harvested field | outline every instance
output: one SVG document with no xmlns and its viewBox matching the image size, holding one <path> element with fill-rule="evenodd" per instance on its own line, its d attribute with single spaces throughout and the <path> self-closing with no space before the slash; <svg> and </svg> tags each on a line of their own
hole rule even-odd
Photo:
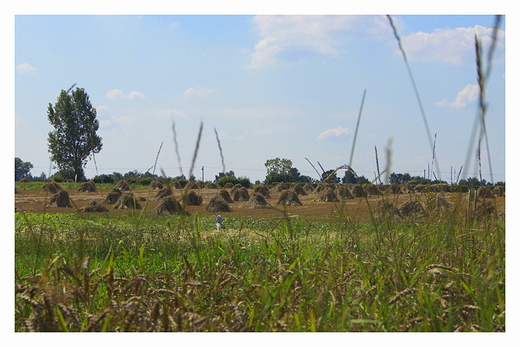
<svg viewBox="0 0 520 347">
<path fill-rule="evenodd" d="M 114 189 L 99 189 L 95 192 L 78 192 L 79 184 L 77 188 L 67 190 L 70 199 L 74 204 L 69 207 L 53 207 L 45 206 L 45 201 L 49 202 L 51 194 L 45 193 L 41 190 L 20 190 L 15 196 L 15 212 L 27 211 L 37 213 L 71 213 L 86 206 L 93 200 L 101 204 L 115 204 L 119 198 L 122 192 Z M 370 221 L 370 213 L 367 205 L 367 201 L 375 213 L 376 204 L 383 198 L 388 199 L 399 208 L 410 199 L 410 193 L 394 194 L 387 194 L 379 196 L 361 197 L 355 195 L 362 195 L 364 191 L 359 185 L 353 185 L 350 191 L 354 198 L 348 197 L 344 204 L 347 215 L 355 220 L 364 221 Z M 329 202 L 315 201 L 319 195 L 309 191 L 306 195 L 298 195 L 301 205 L 284 207 L 290 214 L 297 215 L 304 219 L 312 221 L 326 221 L 331 220 L 330 212 L 336 210 L 341 202 L 341 195 L 335 194 L 339 202 Z M 254 191 L 268 193 L 269 198 L 274 202 L 278 201 L 281 193 L 268 192 L 260 185 L 255 188 L 246 190 L 250 197 L 249 201 L 231 212 L 224 212 L 225 218 L 263 218 L 268 219 L 279 218 L 280 213 L 272 209 L 256 208 L 262 204 L 252 203 Z M 153 191 L 148 188 L 140 188 L 131 191 L 143 209 L 148 208 L 142 212 L 151 215 L 153 210 L 161 203 L 163 197 L 169 195 L 168 189 L 164 188 L 158 191 Z M 199 189 L 196 194 L 202 196 L 203 201 L 201 205 L 187 206 L 187 211 L 191 214 L 208 214 L 206 207 L 212 198 L 217 194 L 230 205 L 234 201 L 227 190 Z M 445 202 L 454 205 L 456 201 L 464 197 L 466 193 L 438 193 Z M 498 211 L 504 210 L 505 204 L 505 196 L 498 196 L 490 201 L 496 201 Z M 109 214 L 124 214 L 131 213 L 131 210 L 109 208 Z M 414 194 L 422 201 L 424 206 L 427 206 L 427 200 L 431 193 Z M 182 197 L 182 189 L 173 189 L 173 196 L 178 202 Z M 444 201 L 435 202 L 435 204 L 444 204 Z"/>
</svg>

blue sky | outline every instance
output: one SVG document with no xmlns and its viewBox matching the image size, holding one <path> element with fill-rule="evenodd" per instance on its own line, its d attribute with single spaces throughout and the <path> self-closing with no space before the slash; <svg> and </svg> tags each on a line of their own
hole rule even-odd
<svg viewBox="0 0 520 347">
<path fill-rule="evenodd" d="M 288 158 L 302 174 L 318 178 L 305 156 L 319 169 L 317 161 L 327 170 L 348 163 L 363 92 L 367 91 L 352 164 L 358 174 L 373 180 L 376 169 L 375 150 L 377 146 L 380 169 L 388 164 L 387 148 L 390 152 L 390 171 L 422 176 L 432 162 L 431 149 L 415 95 L 395 38 L 386 18 L 379 15 L 355 16 L 147 15 L 19 15 L 14 18 L 15 120 L 14 155 L 33 164 L 32 175 L 49 174 L 48 132 L 53 130 L 46 117 L 48 103 L 54 104 L 61 90 L 66 90 L 75 83 L 89 94 L 92 105 L 97 109 L 103 148 L 96 158 L 97 170 L 92 160 L 84 170 L 90 179 L 97 174 L 137 170 L 144 172 L 154 165 L 159 146 L 163 143 L 157 165 L 156 174 L 162 167 L 168 176 L 178 176 L 180 172 L 173 141 L 172 124 L 175 120 L 182 172 L 186 175 L 189 170 L 200 121 L 204 127 L 194 175 L 201 179 L 201 166 L 205 166 L 205 180 L 212 180 L 223 169 L 213 128 L 218 131 L 227 171 L 233 170 L 236 175 L 262 181 L 266 176 L 265 161 L 276 157 Z M 393 15 L 424 107 L 432 137 L 437 133 L 436 152 L 442 178 L 449 182 L 452 170 L 457 172 L 465 162 L 470 136 L 478 105 L 478 93 L 474 43 L 475 33 L 481 39 L 487 53 L 495 18 L 491 15 Z M 507 15 L 501 26 L 486 97 L 488 108 L 486 122 L 494 181 L 505 181 L 505 48 Z M 482 177 L 490 181 L 487 152 L 482 144 Z M 477 176 L 474 161 L 470 168 L 464 168 L 462 176 Z"/>
</svg>

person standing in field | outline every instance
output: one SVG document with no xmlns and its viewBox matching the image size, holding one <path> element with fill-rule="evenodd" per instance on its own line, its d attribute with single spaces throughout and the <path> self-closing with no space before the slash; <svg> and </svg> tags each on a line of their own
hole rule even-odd
<svg viewBox="0 0 520 347">
<path fill-rule="evenodd" d="M 217 224 L 217 231 L 219 231 L 221 229 L 225 229 L 224 221 L 222 216 L 220 215 L 218 215 L 216 220 Z"/>
</svg>

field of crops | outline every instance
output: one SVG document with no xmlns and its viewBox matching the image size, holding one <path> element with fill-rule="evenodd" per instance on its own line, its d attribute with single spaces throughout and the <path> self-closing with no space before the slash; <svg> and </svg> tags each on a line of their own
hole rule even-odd
<svg viewBox="0 0 520 347">
<path fill-rule="evenodd" d="M 47 213 L 15 212 L 15 331 L 55 331 L 160 332 L 167 331 L 298 332 L 309 331 L 332 332 L 378 332 L 505 331 L 505 220 L 500 208 L 494 208 L 484 217 L 464 210 L 460 204 L 402 218 L 376 212 L 377 200 L 397 201 L 391 194 L 373 198 L 358 198 L 352 206 L 343 201 L 326 204 L 326 218 L 316 218 L 309 204 L 308 209 L 279 206 L 269 210 L 268 218 L 247 218 L 245 212 L 225 214 L 226 230 L 216 231 L 214 215 L 195 209 L 188 215 L 153 217 L 139 211 L 117 214 Z M 368 207 L 367 218 L 353 218 L 361 203 Z M 494 207 L 501 199 L 489 199 Z"/>
</svg>

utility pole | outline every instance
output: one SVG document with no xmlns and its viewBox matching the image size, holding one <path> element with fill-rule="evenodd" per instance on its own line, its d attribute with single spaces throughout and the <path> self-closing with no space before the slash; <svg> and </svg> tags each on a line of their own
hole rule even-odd
<svg viewBox="0 0 520 347">
<path fill-rule="evenodd" d="M 202 169 L 202 182 L 204 182 L 204 167 L 203 165 L 201 171 Z"/>
</svg>

